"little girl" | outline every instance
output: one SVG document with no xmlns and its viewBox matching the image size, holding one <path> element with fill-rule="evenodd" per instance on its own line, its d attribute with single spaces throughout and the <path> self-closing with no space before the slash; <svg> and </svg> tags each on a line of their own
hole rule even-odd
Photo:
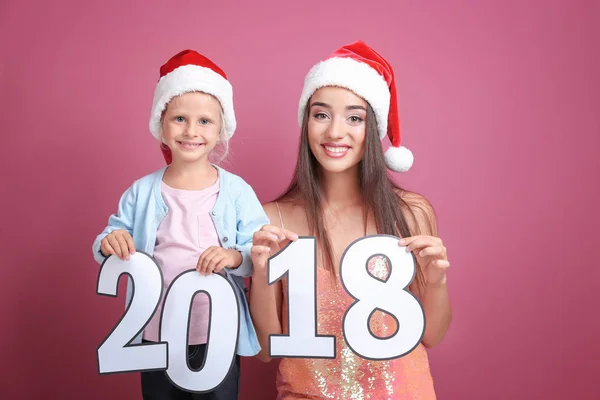
<svg viewBox="0 0 600 400">
<path fill-rule="evenodd" d="M 173 385 L 163 371 L 147 371 L 140 374 L 143 399 L 238 399 L 239 356 L 255 356 L 261 349 L 250 317 L 243 278 L 252 275 L 252 262 L 250 254 L 253 233 L 269 222 L 252 188 L 241 178 L 215 165 L 209 158 L 217 145 L 227 147 L 227 142 L 235 132 L 236 124 L 233 103 L 232 87 L 223 71 L 209 59 L 190 49 L 177 54 L 160 68 L 160 78 L 156 86 L 149 127 L 154 137 L 160 141 L 167 166 L 134 182 L 121 198 L 117 213 L 110 216 L 107 226 L 93 243 L 94 258 L 100 263 L 111 254 L 125 260 L 138 249 L 154 257 L 163 274 L 163 297 L 174 278 L 184 271 L 195 268 L 202 274 L 218 273 L 224 269 L 239 297 L 240 325 L 236 362 L 225 381 L 211 393 L 195 394 L 182 391 Z M 204 292 L 194 296 L 189 325 L 189 363 L 191 368 L 198 369 L 203 365 L 206 347 L 209 321 L 209 298 Z M 150 322 L 134 343 L 158 341 L 162 301 Z M 127 305 L 131 301 L 132 287 L 130 281 L 127 290 Z"/>
</svg>

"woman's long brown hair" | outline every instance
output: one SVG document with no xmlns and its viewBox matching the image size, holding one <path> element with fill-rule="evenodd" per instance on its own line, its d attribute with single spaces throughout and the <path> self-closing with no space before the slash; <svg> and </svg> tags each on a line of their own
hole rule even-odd
<svg viewBox="0 0 600 400">
<path fill-rule="evenodd" d="M 376 119 L 372 108 L 367 104 L 365 151 L 363 158 L 359 164 L 359 183 L 363 201 L 365 226 L 369 214 L 373 215 L 378 233 L 405 237 L 412 236 L 404 215 L 403 210 L 411 213 L 411 208 L 399 195 L 403 190 L 388 175 L 382 145 L 378 135 Z M 297 165 L 291 182 L 287 189 L 275 200 L 280 202 L 301 200 L 306 212 L 308 225 L 312 235 L 316 236 L 323 253 L 324 268 L 335 274 L 333 248 L 324 225 L 320 172 L 321 167 L 310 148 L 308 140 L 308 121 L 310 113 L 306 112 L 302 123 Z M 416 280 L 421 288 L 424 284 L 424 278 L 421 269 L 417 268 Z"/>
</svg>

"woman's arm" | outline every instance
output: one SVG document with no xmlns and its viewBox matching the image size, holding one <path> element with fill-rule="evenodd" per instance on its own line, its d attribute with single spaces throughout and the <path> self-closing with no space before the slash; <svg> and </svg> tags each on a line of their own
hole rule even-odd
<svg viewBox="0 0 600 400">
<path fill-rule="evenodd" d="M 426 317 L 426 327 L 422 342 L 428 348 L 434 347 L 441 342 L 449 328 L 452 318 L 452 311 L 449 296 L 446 273 L 449 266 L 446 249 L 442 241 L 438 236 L 435 214 L 431 204 L 423 197 L 414 193 L 402 192 L 402 198 L 405 202 L 404 207 L 410 208 L 404 214 L 411 230 L 415 234 L 400 244 L 406 245 L 415 256 L 417 263 L 425 278 L 424 287 L 415 282 L 411 285 L 411 289 L 421 301 Z"/>
<path fill-rule="evenodd" d="M 282 333 L 282 293 L 281 280 L 272 285 L 268 285 L 267 268 L 267 261 L 269 257 L 277 253 L 285 244 L 289 240 L 298 239 L 295 235 L 274 225 L 267 225 L 254 235 L 252 251 L 252 260 L 254 264 L 249 300 L 251 314 L 261 347 L 261 351 L 256 357 L 265 362 L 271 361 L 269 354 L 269 335 Z M 280 221 L 274 203 L 269 203 L 263 207 L 270 221 Z"/>
<path fill-rule="evenodd" d="M 266 362 L 272 361 L 269 355 L 269 338 L 271 334 L 282 334 L 281 313 L 282 301 L 281 282 L 279 281 L 272 285 L 267 285 L 267 278 L 266 274 L 257 273 L 255 269 L 252 279 L 249 302 L 251 314 L 261 348 L 261 351 L 255 356 L 260 360 Z"/>
</svg>

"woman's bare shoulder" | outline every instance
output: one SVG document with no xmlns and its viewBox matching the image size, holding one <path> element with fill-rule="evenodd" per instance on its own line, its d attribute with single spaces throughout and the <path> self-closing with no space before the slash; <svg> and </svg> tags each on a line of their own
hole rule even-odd
<svg viewBox="0 0 600 400">
<path fill-rule="evenodd" d="M 435 211 L 429 200 L 424 196 L 418 193 L 402 189 L 396 189 L 395 191 L 399 198 L 402 211 L 412 232 L 415 234 L 420 234 L 436 236 L 437 234 L 437 224 Z"/>
<path fill-rule="evenodd" d="M 274 201 L 263 204 L 265 212 L 270 220 L 272 225 L 282 226 L 282 222 L 285 227 L 293 229 L 294 226 L 297 226 L 300 220 L 304 219 L 305 213 L 302 203 L 298 201 L 285 199 L 282 201 Z"/>
</svg>

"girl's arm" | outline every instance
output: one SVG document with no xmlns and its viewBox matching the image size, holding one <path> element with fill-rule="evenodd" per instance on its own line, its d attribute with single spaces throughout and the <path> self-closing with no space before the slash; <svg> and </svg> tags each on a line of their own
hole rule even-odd
<svg viewBox="0 0 600 400">
<path fill-rule="evenodd" d="M 135 183 L 124 192 L 119 201 L 117 213 L 110 215 L 108 220 L 108 224 L 102 232 L 95 239 L 92 246 L 93 254 L 96 261 L 101 264 L 104 261 L 105 257 L 100 250 L 102 239 L 112 232 L 121 229 L 126 231 L 133 237 L 133 226 L 135 211 L 136 196 Z"/>
<path fill-rule="evenodd" d="M 245 277 L 251 277 L 253 268 L 250 250 L 251 252 L 253 234 L 257 231 L 264 225 L 269 224 L 269 220 L 260 202 L 251 186 L 244 182 L 244 188 L 241 196 L 236 202 L 236 213 L 237 217 L 236 226 L 236 244 L 234 249 L 240 252 L 242 259 L 241 264 L 236 268 L 229 269 L 230 274 Z"/>
</svg>

